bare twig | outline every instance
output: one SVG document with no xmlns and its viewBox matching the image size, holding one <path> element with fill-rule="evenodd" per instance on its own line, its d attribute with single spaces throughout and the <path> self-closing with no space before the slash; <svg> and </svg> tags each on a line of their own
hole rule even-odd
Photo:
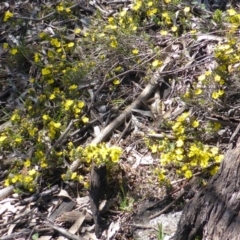
<svg viewBox="0 0 240 240">
<path fill-rule="evenodd" d="M 53 145 L 48 151 L 47 150 L 46 156 L 48 156 L 52 149 L 53 149 L 59 145 L 60 144 L 61 144 L 65 137 L 66 139 L 67 135 L 67 134 L 70 130 L 72 126 L 75 122 L 80 121 L 78 120 L 71 120 L 69 124 L 65 130 Z"/>
<path fill-rule="evenodd" d="M 12 185 L 9 186 L 4 188 L 0 190 L 0 200 L 5 198 L 12 194 L 14 189 L 14 186 Z"/>
<path fill-rule="evenodd" d="M 159 216 L 171 208 L 172 205 L 176 203 L 176 202 L 182 198 L 185 193 L 184 189 L 183 192 L 173 201 L 163 209 L 150 217 L 150 219 L 153 219 Z"/>
<path fill-rule="evenodd" d="M 41 18 L 37 18 L 25 17 L 17 16 L 13 16 L 13 18 L 18 19 L 28 20 L 33 21 L 40 21 L 44 20 L 49 17 L 55 14 L 57 11 L 54 11 Z M 72 9 L 80 5 L 81 3 L 82 5 L 82 1 L 79 2 L 69 7 L 69 9 Z"/>
<path fill-rule="evenodd" d="M 57 226 L 53 224 L 47 219 L 48 220 L 44 222 L 45 224 L 53 229 L 58 232 L 65 237 L 72 240 L 80 240 L 83 239 L 75 235 L 70 233 L 63 228 Z"/>
<path fill-rule="evenodd" d="M 231 137 L 229 141 L 231 143 L 234 139 L 238 133 L 240 129 L 240 123 L 239 123 Z"/>
</svg>

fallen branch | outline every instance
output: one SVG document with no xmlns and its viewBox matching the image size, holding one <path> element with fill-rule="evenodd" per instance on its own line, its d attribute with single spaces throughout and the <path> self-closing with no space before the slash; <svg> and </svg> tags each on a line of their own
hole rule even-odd
<svg viewBox="0 0 240 240">
<path fill-rule="evenodd" d="M 128 107 L 115 119 L 102 131 L 100 135 L 95 138 L 91 143 L 93 144 L 97 144 L 107 139 L 112 132 L 118 127 L 126 120 L 126 121 L 130 118 L 132 110 L 133 109 L 138 108 L 141 104 L 147 100 L 155 89 L 156 88 L 159 77 L 159 72 L 157 72 L 153 78 L 153 83 L 148 83 L 144 90 L 142 92 L 134 102 Z M 80 160 L 77 160 L 73 162 L 73 163 L 70 167 L 70 171 L 76 171 L 80 164 Z"/>
<path fill-rule="evenodd" d="M 73 240 L 78 240 L 83 239 L 71 233 L 63 228 L 60 227 L 53 224 L 50 221 L 46 222 L 48 221 L 43 222 L 49 227 L 50 227 L 61 234 L 62 235 L 67 238 Z"/>
</svg>

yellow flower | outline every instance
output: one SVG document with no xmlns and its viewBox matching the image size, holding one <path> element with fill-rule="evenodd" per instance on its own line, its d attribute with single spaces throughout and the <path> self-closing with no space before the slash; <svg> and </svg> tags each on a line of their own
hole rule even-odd
<svg viewBox="0 0 240 240">
<path fill-rule="evenodd" d="M 185 15 L 186 14 L 190 12 L 190 7 L 185 7 L 184 10 Z"/>
<path fill-rule="evenodd" d="M 113 48 L 117 48 L 118 44 L 119 43 L 115 40 L 112 40 L 110 44 L 111 47 Z"/>
<path fill-rule="evenodd" d="M 217 155 L 219 151 L 219 148 L 217 147 L 212 147 L 211 150 L 210 150 L 213 155 Z"/>
<path fill-rule="evenodd" d="M 78 86 L 75 84 L 74 84 L 70 86 L 69 89 L 70 90 L 76 90 Z"/>
<path fill-rule="evenodd" d="M 112 162 L 116 163 L 117 162 L 119 161 L 120 156 L 122 152 L 121 148 L 117 147 L 111 147 L 110 155 Z"/>
<path fill-rule="evenodd" d="M 152 9 L 148 10 L 147 11 L 147 16 L 152 16 L 157 13 L 158 9 L 157 11 L 157 8 Z"/>
<path fill-rule="evenodd" d="M 12 183 L 15 183 L 19 180 L 19 176 L 17 175 L 15 175 L 11 180 Z"/>
<path fill-rule="evenodd" d="M 70 108 L 74 103 L 74 101 L 70 99 L 67 99 L 65 102 L 64 106 L 65 110 L 69 110 Z"/>
<path fill-rule="evenodd" d="M 4 15 L 4 20 L 3 18 L 4 22 L 9 21 L 7 20 L 13 17 L 13 12 L 12 14 L 9 10 L 7 11 L 6 11 Z"/>
<path fill-rule="evenodd" d="M 236 13 L 237 12 L 233 9 L 228 9 L 230 10 L 227 10 L 229 16 L 234 16 Z"/>
<path fill-rule="evenodd" d="M 195 95 L 200 95 L 202 93 L 202 89 L 199 88 L 194 90 Z"/>
<path fill-rule="evenodd" d="M 125 10 L 121 11 L 121 13 L 120 11 L 119 16 L 124 17 L 126 15 L 127 11 Z"/>
<path fill-rule="evenodd" d="M 189 115 L 189 112 L 185 112 L 181 114 L 177 119 L 177 122 L 179 122 L 174 124 L 176 125 L 175 128 L 178 128 L 182 122 L 184 122 Z M 174 131 L 174 128 L 173 129 Z"/>
<path fill-rule="evenodd" d="M 81 29 L 80 28 L 76 28 L 74 31 L 75 34 L 79 34 L 81 31 Z"/>
<path fill-rule="evenodd" d="M 66 8 L 65 10 L 67 13 L 71 12 L 71 9 L 70 8 Z"/>
<path fill-rule="evenodd" d="M 115 23 L 115 19 L 113 17 L 109 17 L 108 20 L 109 23 L 113 25 Z"/>
<path fill-rule="evenodd" d="M 46 37 L 48 35 L 44 32 L 40 32 L 42 33 L 39 33 L 39 37 L 42 39 Z"/>
<path fill-rule="evenodd" d="M 192 177 L 192 171 L 188 170 L 186 172 L 185 170 L 184 176 L 188 179 Z"/>
<path fill-rule="evenodd" d="M 182 139 L 178 139 L 180 140 L 177 140 L 176 145 L 178 147 L 182 147 L 184 145 L 184 141 Z"/>
<path fill-rule="evenodd" d="M 14 113 L 11 118 L 11 120 L 12 122 L 20 120 L 20 117 L 18 113 Z"/>
<path fill-rule="evenodd" d="M 193 120 L 192 127 L 197 128 L 199 125 L 199 121 L 195 120 L 194 122 Z"/>
<path fill-rule="evenodd" d="M 74 42 L 70 42 L 67 46 L 70 48 L 74 46 Z"/>
<path fill-rule="evenodd" d="M 162 62 L 158 60 L 154 60 L 152 63 L 152 67 L 158 67 L 162 65 Z"/>
<path fill-rule="evenodd" d="M 171 0 L 165 0 L 163 1 L 167 4 L 171 2 Z"/>
<path fill-rule="evenodd" d="M 156 144 L 155 144 L 151 146 L 150 147 L 150 148 L 152 152 L 152 153 L 156 153 L 158 148 Z"/>
<path fill-rule="evenodd" d="M 53 79 L 49 79 L 47 82 L 49 83 L 47 84 L 51 84 L 55 82 L 54 81 Z"/>
<path fill-rule="evenodd" d="M 52 38 L 50 42 L 53 46 L 57 47 L 60 47 L 61 46 L 61 42 L 59 42 L 57 38 L 53 38 L 53 40 Z"/>
<path fill-rule="evenodd" d="M 73 172 L 71 175 L 71 180 L 76 180 L 77 178 L 77 172 Z"/>
<path fill-rule="evenodd" d="M 210 174 L 213 176 L 214 175 L 218 172 L 219 168 L 220 167 L 216 166 L 214 167 L 210 170 Z"/>
<path fill-rule="evenodd" d="M 53 58 L 54 56 L 53 50 L 52 52 L 50 49 L 50 52 L 49 50 L 47 54 L 49 58 Z"/>
<path fill-rule="evenodd" d="M 4 50 L 8 49 L 9 45 L 8 43 L 3 43 L 3 48 Z"/>
<path fill-rule="evenodd" d="M 210 71 L 206 71 L 205 74 L 205 76 L 209 76 L 213 73 Z"/>
<path fill-rule="evenodd" d="M 171 28 L 172 32 L 176 32 L 178 28 L 177 26 L 174 26 Z"/>
<path fill-rule="evenodd" d="M 137 0 L 135 4 L 134 4 L 132 8 L 134 11 L 138 11 L 141 7 L 142 5 L 142 1 L 141 0 Z"/>
<path fill-rule="evenodd" d="M 220 82 L 221 78 L 219 75 L 215 75 L 214 79 L 216 82 Z"/>
<path fill-rule="evenodd" d="M 22 142 L 22 138 L 18 137 L 16 137 L 15 140 L 16 143 L 21 143 Z"/>
<path fill-rule="evenodd" d="M 136 31 L 137 30 L 137 26 L 132 25 L 131 29 L 132 31 Z"/>
<path fill-rule="evenodd" d="M 219 163 L 224 159 L 224 155 L 220 154 L 222 155 L 218 155 L 214 157 L 215 161 L 218 163 Z"/>
<path fill-rule="evenodd" d="M 136 55 L 137 53 L 138 55 L 139 51 L 138 49 L 134 49 L 133 48 L 132 53 Z"/>
<path fill-rule="evenodd" d="M 213 100 L 214 99 L 218 99 L 220 97 L 224 94 L 224 90 L 218 90 L 217 92 L 213 92 L 212 95 Z"/>
<path fill-rule="evenodd" d="M 32 169 L 28 171 L 28 173 L 31 177 L 32 176 L 36 174 L 36 170 L 34 169 Z"/>
<path fill-rule="evenodd" d="M 0 136 L 0 143 L 4 141 L 6 138 L 7 140 L 7 136 Z"/>
<path fill-rule="evenodd" d="M 48 75 L 52 72 L 47 68 L 43 68 L 41 71 L 43 76 Z"/>
<path fill-rule="evenodd" d="M 64 8 L 60 3 L 57 7 L 57 11 L 61 12 L 65 9 Z"/>
<path fill-rule="evenodd" d="M 204 73 L 202 76 L 201 74 L 198 78 L 199 81 L 202 81 L 206 79 L 206 75 Z"/>
<path fill-rule="evenodd" d="M 35 53 L 34 56 L 34 62 L 38 63 L 40 60 L 40 54 L 39 53 Z"/>
<path fill-rule="evenodd" d="M 62 123 L 51 121 L 50 124 L 51 125 L 56 128 L 60 128 L 61 124 Z"/>
<path fill-rule="evenodd" d="M 52 93 L 49 98 L 51 100 L 55 99 L 56 98 L 55 94 Z"/>
<path fill-rule="evenodd" d="M 117 72 L 121 72 L 123 70 L 122 66 L 119 66 L 115 68 L 116 73 Z"/>
<path fill-rule="evenodd" d="M 48 166 L 48 165 L 45 159 L 43 159 L 40 164 L 41 168 L 47 168 Z"/>
<path fill-rule="evenodd" d="M 165 36 L 169 33 L 167 31 L 163 30 L 161 30 L 160 33 L 162 36 Z"/>
<path fill-rule="evenodd" d="M 83 117 L 82 118 L 82 122 L 84 123 L 88 123 L 89 122 L 89 118 L 85 116 Z"/>
<path fill-rule="evenodd" d="M 150 8 L 153 4 L 152 0 L 151 2 L 148 2 L 147 4 Z"/>
<path fill-rule="evenodd" d="M 182 155 L 183 153 L 183 149 L 181 148 L 177 148 L 175 151 L 176 154 L 178 155 Z"/>
<path fill-rule="evenodd" d="M 12 48 L 10 52 L 13 56 L 14 55 L 18 52 L 18 49 L 14 48 L 13 49 Z"/>
<path fill-rule="evenodd" d="M 10 184 L 11 184 L 9 179 L 6 179 L 4 183 L 4 186 L 7 186 L 5 187 L 10 186 Z"/>
<path fill-rule="evenodd" d="M 120 84 L 120 80 L 118 79 L 114 79 L 113 82 L 114 85 L 119 85 Z"/>
<path fill-rule="evenodd" d="M 118 28 L 117 25 L 108 25 L 107 24 L 106 29 L 116 30 Z"/>
<path fill-rule="evenodd" d="M 31 162 L 30 159 L 26 159 L 25 163 L 24 161 L 24 166 L 26 167 L 30 167 L 31 166 Z"/>
<path fill-rule="evenodd" d="M 79 101 L 77 105 L 79 108 L 83 108 L 85 104 L 83 101 Z"/>
</svg>

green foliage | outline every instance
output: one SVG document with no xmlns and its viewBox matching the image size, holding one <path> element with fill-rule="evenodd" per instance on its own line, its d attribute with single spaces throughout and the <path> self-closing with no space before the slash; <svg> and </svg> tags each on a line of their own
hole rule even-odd
<svg viewBox="0 0 240 240">
<path fill-rule="evenodd" d="M 222 11 L 217 9 L 214 13 L 213 15 L 213 19 L 217 24 L 221 24 L 223 20 L 223 15 Z"/>
<path fill-rule="evenodd" d="M 203 170 L 214 164 L 219 164 L 224 157 L 219 153 L 219 149 L 216 147 L 211 147 L 202 143 L 201 141 L 196 139 L 201 139 L 201 135 L 206 132 L 200 128 L 200 122 L 190 115 L 189 112 L 186 112 L 181 115 L 174 121 L 170 122 L 173 135 L 177 140 L 171 140 L 167 138 L 167 137 L 157 143 L 147 140 L 147 144 L 153 153 L 160 155 L 160 165 L 164 168 L 156 170 L 158 177 L 160 182 L 166 181 L 166 175 L 167 171 L 163 169 L 170 166 L 175 168 L 178 175 L 183 176 L 190 179 L 193 175 L 193 171 L 201 169 Z M 214 166 L 211 170 L 212 175 L 217 171 L 217 167 Z M 201 127 L 204 129 L 204 126 Z"/>
<path fill-rule="evenodd" d="M 36 240 L 39 239 L 39 234 L 38 233 L 34 233 L 36 234 L 32 235 L 32 240 Z"/>
<path fill-rule="evenodd" d="M 165 236 L 163 232 L 163 225 L 164 224 L 160 223 L 158 225 L 157 240 L 163 240 Z"/>
<path fill-rule="evenodd" d="M 122 184 L 120 184 L 120 188 L 121 192 L 119 196 L 120 200 L 120 210 L 125 211 L 131 211 L 134 203 L 134 199 L 130 196 L 127 195 Z"/>
</svg>

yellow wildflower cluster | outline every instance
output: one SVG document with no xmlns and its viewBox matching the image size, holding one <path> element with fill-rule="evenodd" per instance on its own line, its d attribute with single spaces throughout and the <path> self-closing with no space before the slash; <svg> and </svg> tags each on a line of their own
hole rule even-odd
<svg viewBox="0 0 240 240">
<path fill-rule="evenodd" d="M 64 13 L 62 12 L 70 13 L 71 11 L 72 10 L 68 7 L 65 7 L 63 2 L 60 2 L 59 6 L 58 4 L 56 8 L 59 13 Z"/>
<path fill-rule="evenodd" d="M 138 31 L 153 25 L 161 27 L 159 31 L 163 35 L 169 34 L 169 30 L 175 34 L 178 30 L 178 21 L 173 24 L 176 15 L 172 10 L 174 4 L 169 4 L 171 0 L 158 1 L 154 0 L 134 0 L 129 8 L 123 8 L 117 13 L 105 20 L 96 13 L 91 18 L 93 23 L 83 30 L 80 23 L 76 25 L 72 24 L 64 25 L 66 19 L 79 19 L 78 12 L 75 8 L 70 9 L 73 4 L 68 1 L 61 0 L 57 3 L 55 13 L 46 19 L 49 23 L 58 16 L 58 21 L 64 23 L 61 28 L 49 28 L 38 34 L 40 43 L 32 49 L 28 49 L 29 54 L 23 54 L 22 49 L 30 46 L 14 46 L 3 43 L 4 50 L 9 51 L 11 59 L 16 59 L 22 54 L 25 60 L 32 64 L 29 85 L 29 89 L 23 99 L 24 107 L 12 113 L 11 118 L 13 128 L 0 133 L 0 144 L 1 150 L 15 151 L 28 151 L 30 147 L 34 148 L 31 160 L 31 165 L 27 164 L 23 166 L 19 165 L 11 170 L 9 184 L 16 182 L 29 182 L 29 178 L 23 176 L 34 176 L 33 165 L 43 169 L 53 166 L 61 166 L 63 158 L 71 160 L 79 159 L 88 166 L 92 162 L 98 165 L 103 163 L 109 165 L 118 163 L 121 153 L 120 148 L 104 144 L 90 145 L 85 148 L 79 147 L 75 148 L 71 143 L 66 149 L 65 144 L 54 147 L 56 142 L 73 120 L 70 131 L 73 132 L 89 122 L 88 115 L 84 111 L 86 103 L 90 98 L 84 84 L 96 84 L 104 78 L 111 79 L 112 89 L 116 88 L 121 83 L 123 72 L 138 66 L 138 71 L 154 70 L 163 64 L 158 56 L 151 58 L 151 54 L 159 52 L 160 47 L 156 50 L 154 41 L 149 44 L 149 36 L 148 31 Z M 188 120 L 190 116 L 183 115 L 176 123 L 172 125 L 172 129 L 177 139 L 175 143 L 165 139 L 159 144 L 152 144 L 151 149 L 153 153 L 162 152 L 162 162 L 169 162 L 168 158 L 175 159 L 174 165 L 178 161 L 181 168 L 185 163 L 185 155 L 190 159 L 187 152 L 191 146 L 186 138 L 186 128 L 197 129 L 200 124 L 196 119 Z M 223 77 L 220 73 L 221 79 L 214 76 L 216 86 L 214 98 L 221 97 L 224 89 L 220 87 Z M 192 156 L 196 157 L 197 147 L 200 156 L 206 155 L 209 150 L 196 144 L 191 150 Z M 75 172 L 69 175 L 67 179 L 84 181 L 82 176 Z M 153 59 L 144 64 L 140 63 L 146 52 L 150 54 L 147 59 Z M 4 15 L 4 22 L 13 17 L 13 13 L 7 11 Z M 232 44 L 227 42 L 231 47 L 220 51 L 232 52 Z M 47 12 L 39 12 L 38 16 L 46 16 L 49 10 L 47 6 Z M 198 164 L 206 166 L 206 161 L 198 160 Z M 229 12 L 228 17 L 235 21 L 233 13 Z M 27 169 L 22 176 L 19 172 L 23 167 Z M 168 157 L 166 149 L 173 153 Z M 115 100 L 115 104 L 120 104 L 121 100 Z M 188 15 L 189 11 L 187 8 L 183 11 Z M 166 173 L 162 168 L 161 177 Z M 11 21 L 5 25 L 16 24 Z M 188 169 L 182 170 L 184 175 Z M 213 159 L 213 154 L 208 156 Z"/>
<path fill-rule="evenodd" d="M 68 143 L 68 148 L 69 154 L 68 156 L 71 161 L 79 160 L 84 164 L 85 164 L 90 167 L 93 163 L 94 164 L 98 166 L 104 164 L 110 171 L 114 169 L 112 168 L 119 162 L 122 152 L 121 148 L 114 146 L 110 146 L 105 143 L 95 144 L 91 144 L 85 147 L 77 146 L 79 147 L 75 148 L 74 144 L 71 142 Z M 89 185 L 88 179 L 81 175 L 76 172 L 67 171 L 69 172 L 62 174 L 63 181 L 64 180 L 71 180 L 78 181 L 82 184 L 83 184 L 86 189 Z"/>
<path fill-rule="evenodd" d="M 225 82 L 225 80 L 220 76 L 223 76 L 215 73 L 216 72 L 206 71 L 205 73 L 199 76 L 198 75 L 197 81 L 193 84 L 194 88 L 193 89 L 189 89 L 183 96 L 187 99 L 194 99 L 198 101 L 198 104 L 208 106 L 206 105 L 212 104 L 212 99 L 217 100 L 222 98 L 225 94 L 224 86 Z M 206 101 L 209 99 L 211 101 Z M 218 67 L 221 68 L 221 66 Z"/>
<path fill-rule="evenodd" d="M 198 129 L 200 125 L 198 120 L 191 116 L 190 116 L 189 112 L 185 112 L 176 119 L 171 125 L 173 135 L 177 140 L 171 140 L 166 138 L 158 143 L 151 144 L 148 142 L 149 147 L 153 153 L 160 153 L 160 163 L 163 167 L 171 165 L 175 167 L 176 173 L 182 176 L 183 175 L 187 178 L 191 178 L 193 174 L 196 170 L 208 168 L 212 163 L 220 163 L 224 156 L 219 153 L 219 149 L 216 147 L 212 147 L 203 144 L 199 141 L 190 139 L 188 138 L 194 136 L 194 132 Z M 158 179 L 164 180 L 164 175 L 162 169 Z M 215 172 L 217 169 L 215 167 Z"/>
<path fill-rule="evenodd" d="M 85 105 L 84 101 L 72 99 L 65 99 L 62 103 L 62 108 L 63 108 L 65 112 L 71 113 L 73 114 L 75 118 L 79 118 Z"/>
<path fill-rule="evenodd" d="M 109 165 L 116 164 L 119 160 L 120 156 L 122 152 L 121 148 L 114 146 L 108 146 L 107 144 L 103 143 L 96 145 L 91 144 L 84 148 L 83 153 L 84 160 L 88 163 L 94 162 L 96 165 L 100 165 L 104 163 L 104 164 Z"/>
<path fill-rule="evenodd" d="M 39 175 L 39 172 L 34 168 L 30 168 L 31 164 L 30 160 L 28 158 L 24 163 L 22 169 L 19 173 L 14 174 L 10 174 L 6 180 L 5 181 L 5 186 L 14 185 L 15 185 L 19 188 L 20 187 L 26 189 L 28 189 L 28 191 L 33 192 L 35 191 L 37 184 L 37 179 Z"/>
<path fill-rule="evenodd" d="M 227 14 L 226 18 L 227 22 L 231 23 L 227 26 L 228 28 L 228 30 L 230 34 L 236 33 L 236 32 L 238 29 L 240 25 L 240 14 L 233 9 L 230 9 L 228 10 L 227 11 L 228 16 Z"/>
<path fill-rule="evenodd" d="M 70 153 L 69 151 L 70 160 L 73 161 L 77 159 L 81 159 L 85 163 L 89 164 L 93 163 L 97 165 L 105 164 L 108 166 L 118 163 L 119 160 L 122 153 L 122 151 L 120 147 L 112 146 L 110 146 L 105 143 L 95 144 L 91 144 L 87 146 L 84 148 L 80 146 L 76 148 L 74 147 L 72 143 L 69 143 L 68 146 Z"/>
</svg>

